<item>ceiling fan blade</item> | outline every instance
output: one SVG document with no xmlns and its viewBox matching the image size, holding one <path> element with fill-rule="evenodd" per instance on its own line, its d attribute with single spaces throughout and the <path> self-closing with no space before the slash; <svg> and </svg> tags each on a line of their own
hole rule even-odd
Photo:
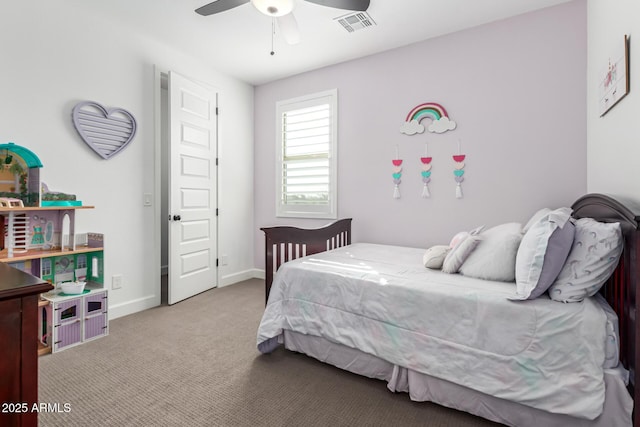
<svg viewBox="0 0 640 427">
<path fill-rule="evenodd" d="M 324 6 L 341 9 L 347 10 L 358 11 L 366 11 L 370 4 L 370 0 L 306 0 L 306 1 Z"/>
<path fill-rule="evenodd" d="M 281 16 L 277 18 L 278 26 L 282 35 L 284 39 L 287 44 L 292 45 L 296 44 L 300 42 L 300 34 L 298 25 L 297 21 L 292 13 Z"/>
<path fill-rule="evenodd" d="M 217 0 L 201 7 L 195 10 L 195 12 L 201 15 L 206 16 L 214 14 L 225 11 L 250 2 L 250 0 Z"/>
</svg>

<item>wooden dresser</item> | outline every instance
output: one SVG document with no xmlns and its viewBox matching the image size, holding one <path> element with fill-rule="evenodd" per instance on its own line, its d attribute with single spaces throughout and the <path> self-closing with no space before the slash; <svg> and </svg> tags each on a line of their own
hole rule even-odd
<svg viewBox="0 0 640 427">
<path fill-rule="evenodd" d="M 9 266 L 4 263 L 0 263 L 0 401 L 2 411 L 0 415 L 0 426 L 37 426 L 37 412 L 30 411 L 34 404 L 38 402 L 38 302 L 41 294 L 54 288 L 48 282 Z"/>
</svg>

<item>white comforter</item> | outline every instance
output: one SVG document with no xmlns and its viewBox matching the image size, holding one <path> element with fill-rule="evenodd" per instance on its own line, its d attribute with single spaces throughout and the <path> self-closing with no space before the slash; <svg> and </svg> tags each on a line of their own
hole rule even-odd
<svg viewBox="0 0 640 427">
<path fill-rule="evenodd" d="M 366 352 L 403 367 L 450 381 L 498 397 L 552 412 L 593 419 L 601 413 L 604 401 L 603 369 L 606 316 L 597 303 L 589 299 L 581 303 L 564 304 L 549 300 L 546 296 L 530 301 L 510 301 L 506 298 L 515 294 L 515 284 L 480 280 L 426 269 L 421 265 L 423 249 L 367 244 L 354 244 L 346 247 L 288 262 L 281 267 L 275 276 L 268 303 L 258 330 L 258 350 L 270 352 L 279 344 L 284 329 L 316 336 Z"/>
</svg>

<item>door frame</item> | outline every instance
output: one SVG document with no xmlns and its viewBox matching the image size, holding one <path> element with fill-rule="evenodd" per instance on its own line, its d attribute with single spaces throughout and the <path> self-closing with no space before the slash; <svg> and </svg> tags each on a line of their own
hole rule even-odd
<svg viewBox="0 0 640 427">
<path fill-rule="evenodd" d="M 168 223 L 168 218 L 162 218 L 162 199 L 163 191 L 169 190 L 162 187 L 162 176 L 163 172 L 162 155 L 162 84 L 167 85 L 169 70 L 163 69 L 154 64 L 154 178 L 153 189 L 154 193 L 152 204 L 154 221 L 153 228 L 154 232 L 153 241 L 153 271 L 150 276 L 157 286 L 158 300 L 162 304 L 167 302 L 161 300 L 162 286 L 161 282 L 162 258 L 161 260 L 163 223 Z M 212 84 L 194 79 L 190 76 L 176 71 L 186 77 L 217 92 L 217 103 L 220 103 L 220 91 Z M 219 169 L 216 161 L 215 178 L 216 193 L 215 200 L 215 208 L 219 209 Z M 215 247 L 217 255 L 219 251 L 219 217 L 217 214 L 214 222 L 216 238 Z M 216 160 L 219 159 L 220 138 L 220 124 L 219 119 L 216 126 Z M 220 286 L 220 272 L 216 265 L 215 274 L 216 288 Z"/>
</svg>

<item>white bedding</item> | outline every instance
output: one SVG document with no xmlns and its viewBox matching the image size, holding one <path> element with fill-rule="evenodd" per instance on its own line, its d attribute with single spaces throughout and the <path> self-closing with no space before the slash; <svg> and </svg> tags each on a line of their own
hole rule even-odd
<svg viewBox="0 0 640 427">
<path fill-rule="evenodd" d="M 532 301 L 517 302 L 506 300 L 515 293 L 515 284 L 481 280 L 429 270 L 421 265 L 423 249 L 366 244 L 354 245 L 284 263 L 275 276 L 268 303 L 258 331 L 258 348 L 263 352 L 272 351 L 279 341 L 284 330 L 322 337 L 330 341 L 360 350 L 402 367 L 439 378 L 500 398 L 517 402 L 546 411 L 593 419 L 601 413 L 604 401 L 603 367 L 606 317 L 601 307 L 590 298 L 581 303 L 562 304 L 542 297 Z"/>
<path fill-rule="evenodd" d="M 388 389 L 394 392 L 407 392 L 412 400 L 421 402 L 428 401 L 476 415 L 508 426 L 525 427 L 632 427 L 633 400 L 627 390 L 629 373 L 620 365 L 614 369 L 604 369 L 605 401 L 603 413 L 593 420 L 552 413 L 498 398 L 440 379 L 399 367 L 376 357 L 342 345 L 331 342 L 326 339 L 284 330 L 284 344 L 287 349 L 305 354 L 323 362 L 360 375 L 385 381 Z"/>
</svg>

